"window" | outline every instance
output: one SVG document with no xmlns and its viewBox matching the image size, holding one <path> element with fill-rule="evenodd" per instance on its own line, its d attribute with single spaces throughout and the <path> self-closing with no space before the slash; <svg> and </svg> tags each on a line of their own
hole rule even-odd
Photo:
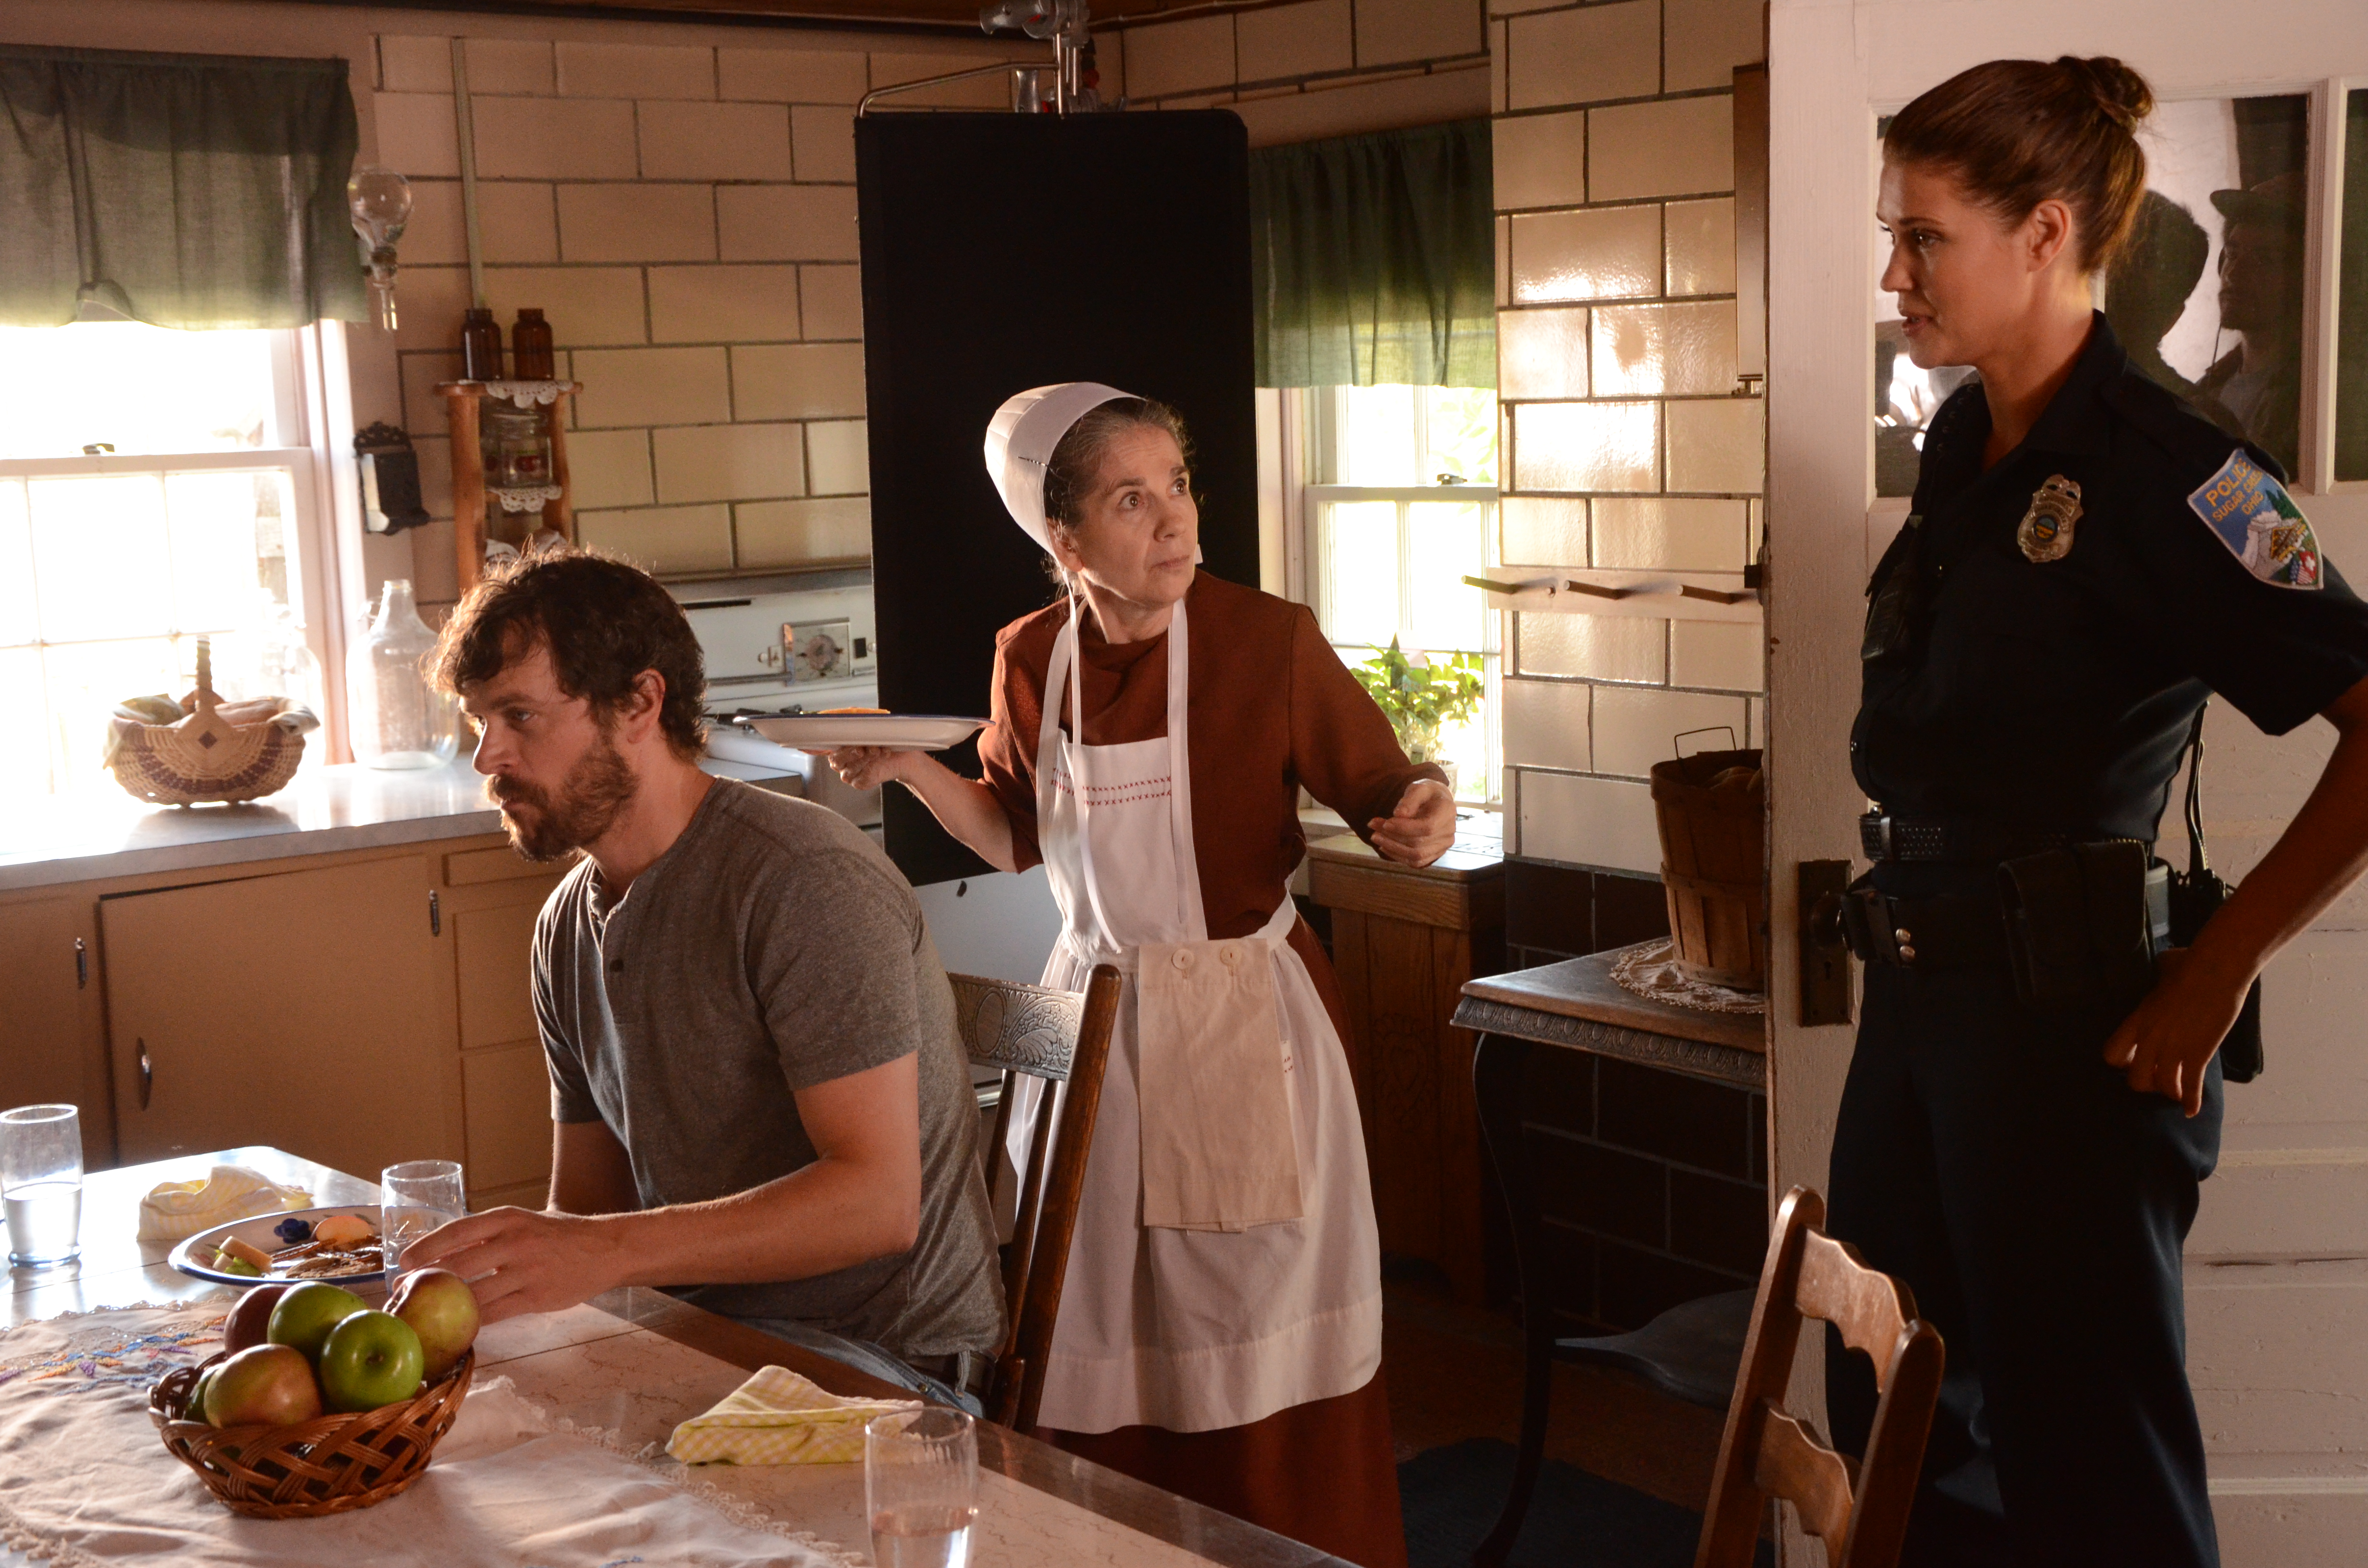
<svg viewBox="0 0 2368 1568">
<path fill-rule="evenodd" d="M 1461 800 L 1484 803 L 1499 800 L 1496 714 L 1497 618 L 1464 579 L 1487 568 L 1497 483 L 1497 401 L 1487 390 L 1383 385 L 1311 389 L 1305 392 L 1307 482 L 1301 491 L 1310 545 L 1306 591 L 1327 637 L 1352 667 L 1375 656 L 1395 640 L 1402 651 L 1438 662 L 1463 653 L 1481 661 L 1486 694 L 1472 719 L 1441 729 L 1440 760 L 1452 764 Z"/>
<path fill-rule="evenodd" d="M 127 697 L 163 692 L 177 699 L 194 685 L 197 636 L 212 637 L 215 685 L 226 698 L 284 693 L 321 710 L 327 538 L 305 389 L 322 387 L 315 330 L 175 331 L 128 322 L 85 322 L 61 327 L 0 330 L 0 725 L 18 763 L 0 772 L 0 798 L 36 796 L 97 784 L 110 709 Z"/>
</svg>

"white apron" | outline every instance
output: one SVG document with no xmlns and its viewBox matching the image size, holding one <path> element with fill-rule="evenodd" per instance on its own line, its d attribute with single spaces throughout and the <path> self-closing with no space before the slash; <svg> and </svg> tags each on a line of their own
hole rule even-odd
<svg viewBox="0 0 2368 1568">
<path fill-rule="evenodd" d="M 1356 1392 L 1378 1370 L 1382 1336 L 1378 1241 L 1358 1112 L 1345 1051 L 1304 964 L 1285 940 L 1297 917 L 1288 893 L 1258 937 L 1177 952 L 1171 945 L 1206 942 L 1190 819 L 1187 706 L 1190 638 L 1180 601 L 1168 631 L 1167 737 L 1130 744 L 1089 747 L 1060 733 L 1059 714 L 1078 660 L 1076 613 L 1058 635 L 1048 668 L 1037 757 L 1040 845 L 1064 922 L 1042 983 L 1080 991 L 1097 962 L 1117 963 L 1127 976 L 1110 1050 L 1040 1417 L 1044 1426 L 1088 1434 L 1140 1424 L 1187 1433 L 1246 1425 L 1293 1405 Z M 1194 1180 L 1193 1127 L 1159 1110 L 1190 1087 L 1196 1063 L 1228 1041 L 1155 1037 L 1146 1054 L 1138 1022 L 1175 1017 L 1175 1006 L 1142 1008 L 1138 968 L 1147 945 L 1157 962 L 1226 966 L 1233 983 L 1211 1006 L 1257 1006 L 1267 994 L 1279 1017 L 1281 1091 L 1267 1142 L 1257 1138 L 1256 1097 L 1232 1096 L 1226 1113 L 1251 1117 L 1232 1153 L 1254 1168 L 1247 1182 L 1224 1173 L 1212 1193 Z M 1022 1161 L 1043 1098 L 1041 1081 L 1020 1078 L 1006 1150 Z M 1147 1159 L 1152 1201 L 1168 1206 L 1167 1223 L 1145 1225 Z M 1148 1127 L 1140 1093 L 1147 1062 L 1155 1083 Z M 1276 1208 L 1300 1217 L 1261 1221 Z M 1257 1046 L 1226 1065 L 1258 1061 Z M 1266 964 L 1272 983 L 1243 966 Z"/>
</svg>

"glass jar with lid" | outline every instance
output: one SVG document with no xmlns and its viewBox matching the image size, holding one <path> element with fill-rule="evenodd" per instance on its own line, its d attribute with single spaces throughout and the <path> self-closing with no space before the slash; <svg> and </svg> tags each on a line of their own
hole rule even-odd
<svg viewBox="0 0 2368 1568">
<path fill-rule="evenodd" d="M 546 424 L 547 411 L 540 406 L 522 407 L 506 401 L 487 400 L 482 416 L 486 483 L 496 487 L 521 488 L 552 483 L 552 449 Z"/>
</svg>

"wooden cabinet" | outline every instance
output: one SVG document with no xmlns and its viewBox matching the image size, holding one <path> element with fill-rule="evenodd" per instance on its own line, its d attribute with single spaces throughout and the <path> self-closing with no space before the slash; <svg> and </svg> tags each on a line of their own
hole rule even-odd
<svg viewBox="0 0 2368 1568">
<path fill-rule="evenodd" d="M 0 892 L 0 1106 L 61 1100 L 80 1107 L 89 1169 L 244 1144 L 272 1144 L 370 1180 L 397 1160 L 438 1156 L 464 1162 L 472 1207 L 543 1202 L 552 1152 L 547 1083 L 530 999 L 530 945 L 536 914 L 564 869 L 524 862 L 495 834 Z"/>
<path fill-rule="evenodd" d="M 1471 1067 L 1476 1037 L 1451 1024 L 1464 982 L 1503 968 L 1504 884 L 1501 857 L 1456 849 L 1422 871 L 1383 861 L 1353 835 L 1309 846 L 1312 900 L 1330 910 L 1333 956 L 1355 1039 L 1350 1042 L 1383 1252 L 1429 1260 L 1444 1270 L 1459 1300 L 1478 1304 L 1486 1293 L 1482 1161 Z"/>
<path fill-rule="evenodd" d="M 268 1144 L 368 1179 L 400 1160 L 461 1157 L 464 1144 L 459 1064 L 450 1047 L 449 983 L 443 983 L 429 861 L 414 855 L 110 897 L 101 901 L 119 1158 L 129 1164 L 239 1144 Z"/>
<path fill-rule="evenodd" d="M 525 862 L 505 846 L 450 854 L 445 857 L 446 905 L 452 937 L 460 1062 L 466 1131 L 465 1163 L 472 1207 L 481 1209 L 510 1203 L 540 1209 L 547 1196 L 552 1143 L 548 1076 L 531 1001 L 529 979 L 532 938 L 538 914 L 559 876 L 551 868 Z"/>
<path fill-rule="evenodd" d="M 103 1009 L 95 971 L 97 936 L 89 900 L 54 895 L 0 906 L 0 1108 L 39 1103 L 70 1103 L 85 1108 L 80 1119 L 85 1166 L 102 1169 L 115 1163 L 113 1125 L 107 1112 L 107 1067 Z"/>
</svg>

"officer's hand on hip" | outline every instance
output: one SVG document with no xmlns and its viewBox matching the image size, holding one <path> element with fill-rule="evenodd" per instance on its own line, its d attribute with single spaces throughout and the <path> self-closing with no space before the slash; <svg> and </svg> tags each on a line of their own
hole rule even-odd
<svg viewBox="0 0 2368 1568">
<path fill-rule="evenodd" d="M 2201 1109 L 2206 1067 L 2241 1010 L 2252 979 L 2221 975 L 2208 963 L 2192 962 L 2190 949 L 2172 949 L 2161 955 L 2155 986 L 2109 1039 L 2102 1054 L 2109 1064 L 2123 1071 L 2133 1091 L 2158 1093 L 2182 1102 L 2186 1116 L 2194 1117 Z"/>
</svg>

